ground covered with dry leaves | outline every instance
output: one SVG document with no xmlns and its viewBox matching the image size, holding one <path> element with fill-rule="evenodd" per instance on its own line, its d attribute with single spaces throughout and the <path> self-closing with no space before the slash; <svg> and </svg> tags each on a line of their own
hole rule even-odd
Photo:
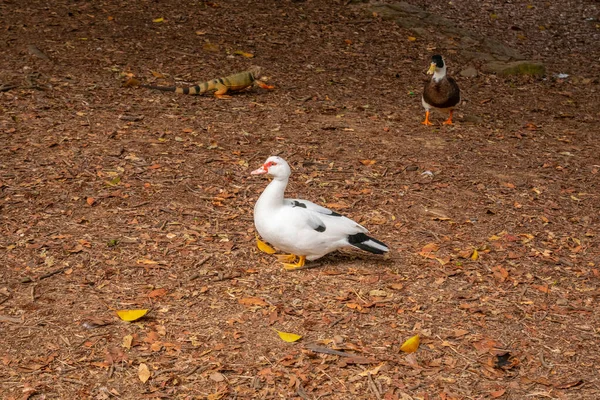
<svg viewBox="0 0 600 400">
<path fill-rule="evenodd" d="M 546 64 L 546 77 L 501 77 L 481 72 L 472 79 L 457 75 L 467 62 L 460 47 L 410 32 L 371 13 L 369 4 L 338 1 L 155 1 L 121 2 L 9 0 L 0 2 L 2 63 L 0 88 L 0 398 L 4 399 L 253 399 L 596 399 L 600 397 L 599 314 L 599 107 L 600 11 L 594 0 L 551 2 L 410 1 L 485 37 L 504 41 L 530 58 Z M 392 249 L 386 258 L 350 251 L 331 254 L 299 271 L 285 272 L 273 256 L 257 251 L 252 218 L 253 205 L 268 181 L 248 174 L 273 153 L 285 157 L 294 168 L 288 194 L 322 203 L 359 221 Z M 253 89 L 224 100 L 165 93 L 121 85 L 132 76 L 143 82 L 191 84 L 242 70 L 253 64 L 261 65 L 274 90 Z M 464 92 L 454 127 L 442 126 L 443 115 L 434 115 L 434 127 L 424 127 L 420 93 L 431 54 L 442 53 Z M 147 316 L 131 324 L 118 319 L 115 310 L 149 308 Z M 416 353 L 400 352 L 402 342 L 418 334 L 422 343 Z M 303 335 L 298 342 L 284 342 L 276 330 Z"/>
</svg>

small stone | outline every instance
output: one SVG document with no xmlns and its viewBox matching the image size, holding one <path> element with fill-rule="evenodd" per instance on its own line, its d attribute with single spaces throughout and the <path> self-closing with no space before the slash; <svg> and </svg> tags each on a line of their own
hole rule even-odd
<svg viewBox="0 0 600 400">
<path fill-rule="evenodd" d="M 477 77 L 478 73 L 476 69 L 474 67 L 470 66 L 466 68 L 462 70 L 461 70 L 459 74 L 463 77 L 469 78 L 473 78 Z"/>
</svg>

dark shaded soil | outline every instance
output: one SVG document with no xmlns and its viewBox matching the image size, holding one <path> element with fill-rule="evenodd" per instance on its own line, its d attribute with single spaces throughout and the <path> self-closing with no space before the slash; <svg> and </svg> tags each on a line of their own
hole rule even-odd
<svg viewBox="0 0 600 400">
<path fill-rule="evenodd" d="M 442 52 L 454 76 L 467 63 L 458 47 L 413 34 L 370 13 L 368 4 L 312 1 L 142 1 L 126 6 L 117 2 L 17 1 L 0 2 L 2 66 L 0 73 L 0 304 L 0 387 L 1 399 L 149 398 L 200 399 L 300 398 L 307 399 L 597 399 L 600 395 L 598 343 L 599 219 L 599 6 L 591 0 L 528 6 L 528 2 L 412 1 L 484 36 L 500 40 L 548 66 L 546 78 L 501 78 L 483 73 L 472 79 L 457 77 L 465 98 L 453 127 L 441 126 L 443 115 L 433 114 L 434 127 L 424 127 L 420 93 L 431 53 Z M 316 263 L 317 268 L 285 272 L 274 257 L 257 251 L 251 209 L 268 181 L 248 175 L 273 153 L 285 157 L 294 168 L 288 195 L 320 202 L 361 222 L 393 250 L 385 259 L 356 252 L 333 253 Z M 144 82 L 190 84 L 243 70 L 253 64 L 261 65 L 274 91 L 257 88 L 222 100 L 121 87 L 131 75 Z M 148 316 L 132 324 L 118 320 L 115 309 L 150 308 Z M 406 339 L 419 333 L 422 346 L 409 356 L 398 349 Z M 366 358 L 321 354 L 308 348 L 315 344 Z M 296 344 L 281 341 L 274 329 L 304 336 Z M 147 366 L 151 376 L 145 384 L 139 378 L 140 364 Z M 252 59 L 234 54 L 237 50 L 254 54 Z"/>
</svg>

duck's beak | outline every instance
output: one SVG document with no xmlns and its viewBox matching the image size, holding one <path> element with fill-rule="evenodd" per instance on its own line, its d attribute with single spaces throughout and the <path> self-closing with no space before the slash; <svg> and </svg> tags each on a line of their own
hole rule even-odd
<svg viewBox="0 0 600 400">
<path fill-rule="evenodd" d="M 264 165 L 259 168 L 251 172 L 251 175 L 257 175 L 264 174 L 268 173 L 268 170 L 267 170 L 264 166 Z"/>
<path fill-rule="evenodd" d="M 436 69 L 436 63 L 431 63 L 429 68 L 427 72 L 427 74 L 434 74 Z"/>
</svg>

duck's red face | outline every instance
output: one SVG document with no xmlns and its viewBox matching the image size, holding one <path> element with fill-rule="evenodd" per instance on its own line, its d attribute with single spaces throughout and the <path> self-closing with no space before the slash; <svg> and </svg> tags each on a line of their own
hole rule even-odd
<svg viewBox="0 0 600 400">
<path fill-rule="evenodd" d="M 265 163 L 264 163 L 261 167 L 251 172 L 251 175 L 266 174 L 269 172 L 269 168 L 272 166 L 277 165 L 277 163 L 273 161 L 269 161 Z"/>
</svg>

